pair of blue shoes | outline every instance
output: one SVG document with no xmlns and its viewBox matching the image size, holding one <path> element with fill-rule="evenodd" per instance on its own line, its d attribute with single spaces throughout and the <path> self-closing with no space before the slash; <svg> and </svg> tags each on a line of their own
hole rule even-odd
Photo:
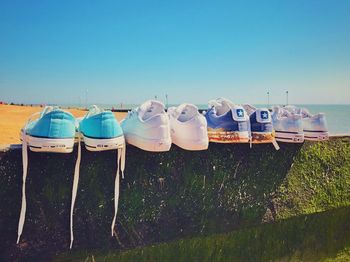
<svg viewBox="0 0 350 262">
<path fill-rule="evenodd" d="M 18 228 L 18 235 L 17 242 L 18 244 L 22 233 L 25 219 L 26 208 L 25 185 L 28 163 L 28 159 L 27 146 L 31 151 L 38 152 L 72 153 L 74 147 L 74 143 L 77 135 L 78 143 L 78 155 L 75 170 L 73 184 L 71 210 L 70 216 L 71 220 L 70 226 L 71 232 L 71 248 L 73 241 L 73 213 L 78 185 L 81 155 L 81 146 L 80 141 L 83 140 L 87 150 L 91 151 L 118 150 L 117 167 L 118 165 L 115 183 L 115 212 L 111 229 L 113 235 L 118 206 L 119 192 L 119 168 L 123 173 L 125 166 L 125 142 L 122 130 L 114 115 L 111 111 L 105 111 L 100 109 L 96 106 L 92 106 L 87 114 L 83 118 L 76 120 L 72 114 L 57 107 L 45 107 L 41 113 L 34 114 L 28 121 L 22 130 L 21 134 L 22 144 L 23 177 L 22 194 L 22 204 Z M 40 116 L 35 120 L 31 119 L 37 115 Z"/>
<path fill-rule="evenodd" d="M 225 98 L 217 98 L 219 99 L 209 101 L 209 109 L 204 114 L 206 118 L 208 126 L 208 136 L 210 142 L 221 143 L 272 143 L 278 151 L 279 148 L 276 142 L 272 122 L 271 114 L 267 108 L 256 108 L 250 105 L 237 105 Z"/>
</svg>

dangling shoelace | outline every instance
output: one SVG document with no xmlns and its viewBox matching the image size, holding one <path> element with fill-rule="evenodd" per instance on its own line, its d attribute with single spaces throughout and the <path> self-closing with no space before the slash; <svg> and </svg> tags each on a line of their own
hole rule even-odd
<svg viewBox="0 0 350 262">
<path fill-rule="evenodd" d="M 27 140 L 25 131 L 25 127 L 22 132 L 22 159 L 23 167 L 22 186 L 22 201 L 20 214 L 18 227 L 18 231 L 17 244 L 19 243 L 21 235 L 23 231 L 24 221 L 25 223 L 26 205 L 26 191 L 25 193 L 26 185 L 27 170 L 28 164 L 28 159 L 27 144 Z"/>
<path fill-rule="evenodd" d="M 26 123 L 23 128 L 21 133 L 22 139 L 22 164 L 23 168 L 22 183 L 22 200 L 20 213 L 18 227 L 18 235 L 16 243 L 18 244 L 20 240 L 21 234 L 22 234 L 25 220 L 26 210 L 26 183 L 28 164 L 28 151 L 26 129 L 31 120 L 34 116 L 42 114 L 43 116 L 43 113 L 38 112 L 31 115 Z M 43 111 L 44 112 L 48 111 L 52 107 L 45 107 Z"/>
<path fill-rule="evenodd" d="M 111 230 L 111 234 L 113 237 L 114 233 L 114 229 L 116 221 L 117 213 L 118 209 L 119 197 L 119 188 L 120 180 L 119 176 L 120 170 L 122 173 L 122 178 L 124 179 L 125 160 L 126 154 L 126 145 L 124 141 L 124 144 L 122 148 L 119 148 L 117 154 L 118 154 L 117 159 L 117 170 L 115 182 L 114 195 L 114 216 L 112 221 Z"/>
<path fill-rule="evenodd" d="M 71 240 L 70 245 L 70 250 L 72 247 L 74 239 L 73 228 L 73 215 L 75 202 L 77 193 L 79 178 L 80 169 L 81 155 L 81 136 L 79 130 L 78 132 L 78 154 L 76 162 L 74 176 L 73 180 L 72 197 L 71 203 L 70 218 L 70 236 Z"/>
<path fill-rule="evenodd" d="M 119 193 L 119 179 L 120 181 L 119 174 L 121 169 L 122 174 L 122 178 L 124 178 L 126 147 L 125 143 L 124 141 L 123 147 L 117 149 L 117 172 L 115 181 L 114 198 L 114 203 L 115 209 L 114 216 L 111 229 L 112 231 L 112 237 L 113 235 L 113 231 L 115 224 L 118 207 Z M 70 216 L 70 236 L 71 240 L 70 245 L 70 250 L 72 247 L 74 239 L 73 226 L 73 219 L 74 207 L 77 193 L 79 177 L 80 170 L 81 154 L 81 136 L 79 131 L 78 136 L 78 155 L 76 163 L 73 181 L 72 198 Z"/>
</svg>

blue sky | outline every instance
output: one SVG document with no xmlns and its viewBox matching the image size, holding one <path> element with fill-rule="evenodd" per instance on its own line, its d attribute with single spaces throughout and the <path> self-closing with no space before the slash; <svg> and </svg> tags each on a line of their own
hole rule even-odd
<svg viewBox="0 0 350 262">
<path fill-rule="evenodd" d="M 270 91 L 271 103 L 284 103 L 285 91 L 289 91 L 291 103 L 350 103 L 350 1 L 295 0 L 291 1 L 152 1 L 35 1 L 1 0 L 0 5 L 0 100 L 29 103 L 79 104 L 80 100 L 85 101 L 85 90 L 88 89 L 88 103 L 139 103 L 156 95 L 162 99 L 168 94 L 170 103 L 190 102 L 202 104 L 220 95 L 239 103 L 266 103 L 266 92 Z"/>
</svg>

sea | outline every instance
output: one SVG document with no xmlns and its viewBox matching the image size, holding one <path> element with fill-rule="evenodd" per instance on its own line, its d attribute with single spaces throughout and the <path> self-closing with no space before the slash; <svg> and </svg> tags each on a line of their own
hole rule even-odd
<svg viewBox="0 0 350 262">
<path fill-rule="evenodd" d="M 350 135 L 350 104 L 333 105 L 331 104 L 300 104 L 294 106 L 302 107 L 307 109 L 313 114 L 321 112 L 326 114 L 326 117 L 330 134 L 333 135 L 344 135 L 342 134 Z M 97 104 L 99 107 L 107 109 L 131 109 L 139 106 L 135 104 L 124 104 L 120 103 L 118 104 Z M 206 110 L 208 108 L 207 104 L 197 104 L 197 108 Z M 256 107 L 265 107 L 269 108 L 273 106 L 271 105 L 257 104 Z M 85 107 L 80 105 L 65 105 L 63 106 L 78 107 Z M 168 107 L 172 106 L 176 106 L 176 104 L 169 104 Z"/>
</svg>

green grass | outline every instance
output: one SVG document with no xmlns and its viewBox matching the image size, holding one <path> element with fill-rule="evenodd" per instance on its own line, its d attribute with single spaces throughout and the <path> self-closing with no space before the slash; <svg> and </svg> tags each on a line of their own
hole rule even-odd
<svg viewBox="0 0 350 262">
<path fill-rule="evenodd" d="M 349 232 L 350 228 L 350 208 L 341 208 L 319 213 L 301 216 L 279 221 L 279 222 L 236 231 L 230 233 L 214 235 L 206 237 L 186 239 L 120 252 L 114 252 L 108 251 L 84 252 L 62 255 L 56 258 L 57 261 L 98 261 L 318 261 L 323 260 L 330 261 L 334 259 L 337 261 L 345 261 L 350 258 L 350 236 Z"/>
</svg>

